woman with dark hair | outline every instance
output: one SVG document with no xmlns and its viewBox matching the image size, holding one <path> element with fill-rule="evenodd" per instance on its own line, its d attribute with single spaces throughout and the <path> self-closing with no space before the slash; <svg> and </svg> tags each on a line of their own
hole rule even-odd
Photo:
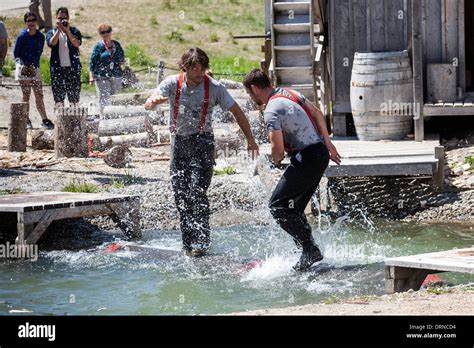
<svg viewBox="0 0 474 348">
<path fill-rule="evenodd" d="M 79 48 L 82 43 L 82 37 L 80 31 L 69 24 L 69 12 L 67 8 L 61 6 L 56 13 L 57 27 L 49 31 L 46 38 L 47 44 L 51 49 L 50 70 L 53 96 L 57 107 L 63 107 L 66 96 L 67 95 L 69 102 L 72 106 L 77 106 L 80 100 L 81 84 L 81 67 Z"/>
<path fill-rule="evenodd" d="M 40 57 L 42 56 L 45 39 L 44 35 L 37 30 L 37 19 L 35 14 L 30 12 L 25 14 L 24 19 L 26 26 L 20 33 L 16 40 L 14 51 L 14 56 L 16 60 L 16 69 L 15 78 L 20 84 L 23 96 L 22 101 L 29 104 L 30 95 L 32 89 L 35 95 L 37 109 L 43 120 L 41 126 L 48 129 L 53 129 L 54 125 L 47 117 L 46 111 L 43 98 L 42 84 L 40 72 Z M 31 120 L 28 118 L 28 128 L 32 128 Z"/>
<path fill-rule="evenodd" d="M 119 42 L 112 39 L 112 27 L 108 24 L 102 24 L 98 27 L 98 31 L 102 38 L 102 41 L 98 42 L 94 48 L 90 60 L 90 81 L 91 85 L 95 81 L 101 112 L 103 112 L 104 107 L 111 104 L 111 96 L 119 92 L 122 86 L 123 71 L 122 67 L 125 63 L 125 57 L 124 52 Z"/>
</svg>

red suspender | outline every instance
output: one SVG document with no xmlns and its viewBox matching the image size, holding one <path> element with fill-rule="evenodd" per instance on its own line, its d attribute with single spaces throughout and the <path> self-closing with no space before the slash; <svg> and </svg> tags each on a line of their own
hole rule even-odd
<svg viewBox="0 0 474 348">
<path fill-rule="evenodd" d="M 176 133 L 178 116 L 179 115 L 180 101 L 181 91 L 184 78 L 184 74 L 180 73 L 178 78 L 178 82 L 176 91 L 174 104 L 173 111 L 174 113 L 173 118 L 173 122 L 172 133 Z"/>
<path fill-rule="evenodd" d="M 205 130 L 207 114 L 208 113 L 210 100 L 210 82 L 209 77 L 205 74 L 204 81 L 204 85 L 205 93 L 202 111 L 200 126 L 200 131 L 201 133 Z M 176 133 L 178 116 L 179 116 L 180 100 L 181 93 L 184 80 L 184 75 L 185 74 L 181 73 L 178 78 L 178 82 L 175 97 L 173 111 L 173 120 L 172 133 Z"/>
<path fill-rule="evenodd" d="M 202 110 L 201 122 L 200 127 L 200 131 L 203 132 L 205 128 L 206 124 L 206 119 L 209 107 L 209 105 L 210 99 L 209 101 L 210 93 L 210 88 L 209 83 L 210 85 L 209 77 L 205 74 L 204 81 L 205 95 Z"/>
</svg>

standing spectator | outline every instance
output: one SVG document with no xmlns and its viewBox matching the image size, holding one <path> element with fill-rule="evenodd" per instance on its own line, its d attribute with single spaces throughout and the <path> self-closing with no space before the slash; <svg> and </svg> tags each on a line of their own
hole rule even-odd
<svg viewBox="0 0 474 348">
<path fill-rule="evenodd" d="M 41 78 L 39 66 L 40 66 L 40 58 L 42 54 L 44 46 L 45 38 L 43 34 L 37 30 L 37 19 L 35 13 L 27 12 L 24 17 L 26 28 L 22 30 L 16 40 L 14 51 L 14 56 L 16 60 L 16 69 L 15 78 L 20 84 L 22 92 L 22 101 L 29 104 L 30 95 L 32 89 L 35 95 L 37 109 L 43 120 L 42 127 L 49 129 L 53 129 L 54 125 L 47 117 L 46 111 L 43 99 L 43 94 Z M 31 120 L 28 118 L 28 128 L 32 128 Z"/>
<path fill-rule="evenodd" d="M 47 32 L 53 28 L 52 23 L 51 0 L 30 0 L 29 10 L 36 15 L 38 20 L 39 30 L 45 29 L 45 32 Z M 42 8 L 44 16 L 44 20 L 39 11 L 40 3 Z"/>
<path fill-rule="evenodd" d="M 4 23 L 0 20 L 0 78 L 3 77 L 2 68 L 3 70 L 4 61 L 6 57 L 8 49 L 8 34 L 5 27 Z"/>
<path fill-rule="evenodd" d="M 64 107 L 64 102 L 67 95 L 70 104 L 74 107 L 78 106 L 80 98 L 81 86 L 81 67 L 79 48 L 82 43 L 82 37 L 80 31 L 69 24 L 69 12 L 67 8 L 61 7 L 56 11 L 57 28 L 50 30 L 47 34 L 46 39 L 48 46 L 52 48 L 50 63 L 51 79 L 53 95 L 56 107 Z"/>
<path fill-rule="evenodd" d="M 103 112 L 104 107 L 111 104 L 111 95 L 118 93 L 122 86 L 123 71 L 121 67 L 125 62 L 124 52 L 119 42 L 112 39 L 112 27 L 108 24 L 102 24 L 98 27 L 98 31 L 103 40 L 97 43 L 93 50 L 90 61 L 90 81 L 91 85 L 95 81 L 101 112 Z"/>
</svg>

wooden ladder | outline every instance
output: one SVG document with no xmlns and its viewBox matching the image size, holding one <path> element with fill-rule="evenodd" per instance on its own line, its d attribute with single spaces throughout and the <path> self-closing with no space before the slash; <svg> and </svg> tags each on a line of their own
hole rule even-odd
<svg viewBox="0 0 474 348">
<path fill-rule="evenodd" d="M 321 86 L 316 59 L 322 48 L 320 44 L 321 26 L 314 21 L 319 12 L 319 1 L 309 0 L 272 0 L 271 7 L 271 14 L 272 62 L 269 70 L 275 87 L 284 87 L 298 91 L 310 100 L 315 102 L 320 107 L 321 93 L 318 88 Z"/>
</svg>

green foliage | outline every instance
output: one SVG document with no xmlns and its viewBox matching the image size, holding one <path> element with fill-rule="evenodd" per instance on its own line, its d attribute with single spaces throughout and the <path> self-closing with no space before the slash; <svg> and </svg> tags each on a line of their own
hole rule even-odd
<svg viewBox="0 0 474 348">
<path fill-rule="evenodd" d="M 247 73 L 251 70 L 255 68 L 259 68 L 260 64 L 258 61 L 251 61 L 244 58 L 235 57 L 227 56 L 210 56 L 210 62 L 211 68 L 217 79 L 218 78 L 227 77 L 232 78 L 239 81 L 242 79 L 242 75 Z M 219 74 L 225 74 L 221 76 Z"/>
<path fill-rule="evenodd" d="M 232 175 L 236 174 L 237 172 L 235 168 L 236 167 L 231 166 L 227 166 L 229 167 L 226 167 L 221 170 L 214 170 L 214 174 L 215 176 Z"/>
<path fill-rule="evenodd" d="M 214 22 L 212 18 L 207 14 L 206 14 L 201 17 L 200 18 L 200 22 L 204 24 L 213 24 Z"/>
<path fill-rule="evenodd" d="M 153 26 L 157 26 L 158 25 L 158 21 L 155 15 L 153 15 L 150 20 L 150 24 Z"/>
<path fill-rule="evenodd" d="M 125 50 L 125 56 L 129 59 L 130 63 L 131 66 L 138 67 L 146 67 L 155 66 L 156 64 L 153 58 L 152 58 L 146 54 L 144 49 L 136 44 L 131 43 L 133 44 L 129 44 Z"/>
<path fill-rule="evenodd" d="M 8 189 L 0 190 L 0 196 L 5 195 L 17 194 L 25 192 L 20 188 L 11 188 L 13 189 Z"/>
<path fill-rule="evenodd" d="M 99 192 L 99 188 L 95 185 L 90 183 L 73 178 L 70 182 L 63 187 L 61 191 L 63 192 L 80 193 L 95 193 Z"/>
<path fill-rule="evenodd" d="M 7 58 L 6 58 L 4 62 L 4 65 L 2 69 L 3 75 L 4 77 L 8 77 L 10 78 L 14 77 L 14 76 L 16 65 L 14 60 Z"/>
<path fill-rule="evenodd" d="M 473 169 L 474 171 L 474 155 L 471 155 L 465 158 L 465 163 L 469 164 L 472 171 Z"/>
<path fill-rule="evenodd" d="M 217 34 L 215 33 L 211 33 L 209 37 L 209 41 L 212 43 L 214 43 L 219 42 L 219 38 Z"/>
<path fill-rule="evenodd" d="M 40 60 L 40 69 L 41 77 L 43 84 L 49 85 L 51 84 L 50 65 L 49 59 L 43 56 L 42 56 Z"/>
<path fill-rule="evenodd" d="M 183 35 L 178 28 L 174 28 L 167 37 L 168 40 L 172 42 L 177 42 L 181 43 L 185 41 Z"/>
<path fill-rule="evenodd" d="M 186 31 L 195 31 L 195 27 L 192 25 L 187 24 L 180 27 L 182 28 L 182 29 Z"/>
</svg>

